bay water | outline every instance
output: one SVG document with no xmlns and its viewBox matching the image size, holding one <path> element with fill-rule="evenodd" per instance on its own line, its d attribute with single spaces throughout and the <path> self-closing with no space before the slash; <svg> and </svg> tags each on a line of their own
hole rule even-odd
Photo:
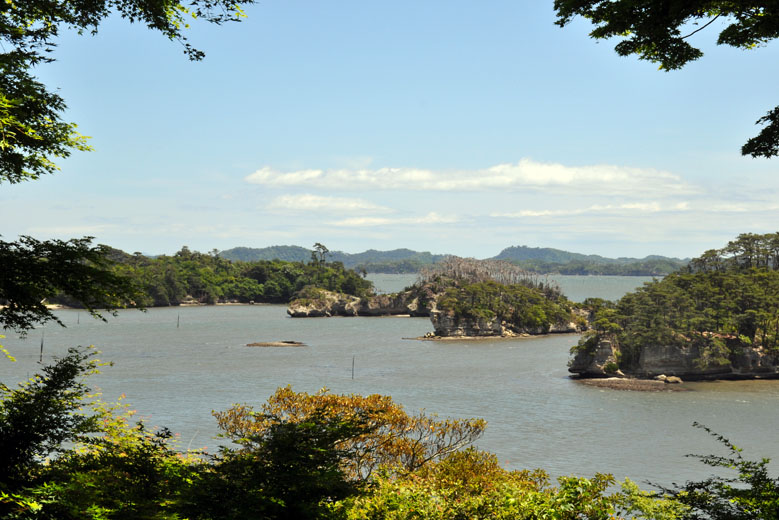
<svg viewBox="0 0 779 520">
<path fill-rule="evenodd" d="M 94 344 L 101 352 L 100 359 L 114 363 L 88 381 L 100 388 L 106 401 L 123 398 L 151 428 L 165 426 L 178 433 L 181 447 L 214 450 L 222 443 L 211 410 L 223 410 L 238 402 L 258 407 L 279 387 L 289 385 L 296 391 L 314 392 L 325 386 L 336 393 L 389 394 L 409 412 L 421 411 L 443 417 L 483 417 L 490 424 L 476 446 L 496 453 L 504 466 L 513 469 L 541 467 L 554 476 L 574 474 L 590 476 L 597 472 L 664 484 L 707 477 L 712 470 L 685 454 L 726 454 L 722 446 L 701 430 L 691 427 L 694 420 L 703 423 L 743 448 L 746 458 L 769 457 L 779 461 L 779 446 L 776 440 L 779 381 L 757 381 L 684 383 L 682 392 L 631 392 L 589 387 L 570 378 L 567 371 L 568 351 L 578 340 L 578 335 L 555 335 L 529 338 L 439 342 L 411 340 L 433 329 L 428 319 L 403 317 L 291 319 L 281 305 L 165 308 L 122 311 L 104 323 L 73 309 L 56 312 L 67 328 L 50 324 L 32 331 L 25 340 L 8 335 L 2 342 L 18 360 L 14 363 L 0 359 L 0 381 L 10 386 L 37 372 L 42 338 L 44 363 L 64 354 L 69 346 Z M 573 301 L 595 296 L 613 299 L 648 280 L 640 277 L 589 277 L 561 277 L 557 281 Z M 413 275 L 372 275 L 381 290 L 395 290 L 414 281 Z M 249 342 L 300 340 L 306 347 L 246 347 Z"/>
</svg>

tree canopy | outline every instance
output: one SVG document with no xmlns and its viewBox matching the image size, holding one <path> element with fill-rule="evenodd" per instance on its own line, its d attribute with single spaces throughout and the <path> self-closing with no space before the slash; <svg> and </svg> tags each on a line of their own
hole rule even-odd
<svg viewBox="0 0 779 520">
<path fill-rule="evenodd" d="M 202 19 L 215 24 L 239 20 L 243 15 L 240 6 L 253 3 L 253 0 L 195 0 L 185 3 L 174 0 L 34 0 L 16 1 L 8 0 L 0 4 L 0 88 L 0 182 L 16 183 L 39 178 L 43 174 L 51 173 L 58 169 L 54 160 L 68 157 L 75 150 L 87 150 L 86 138 L 77 132 L 75 124 L 63 121 L 60 117 L 67 106 L 63 98 L 36 79 L 32 69 L 43 63 L 54 61 L 53 53 L 60 30 L 67 29 L 96 34 L 101 23 L 110 16 L 117 15 L 133 23 L 141 23 L 171 39 L 181 43 L 190 60 L 201 60 L 205 54 L 188 43 L 185 33 L 190 20 Z"/>
<path fill-rule="evenodd" d="M 59 169 L 54 160 L 68 157 L 73 150 L 89 150 L 85 137 L 78 133 L 76 125 L 62 120 L 66 105 L 64 99 L 37 79 L 33 73 L 35 67 L 54 60 L 53 53 L 61 29 L 96 34 L 101 23 L 110 16 L 118 16 L 132 23 L 140 23 L 182 44 L 190 60 L 201 60 L 205 54 L 188 43 L 185 33 L 189 20 L 203 19 L 216 24 L 238 20 L 243 16 L 241 5 L 251 4 L 254 0 L 193 0 L 185 4 L 174 0 L 7 0 L 0 3 L 0 140 L 0 183 L 17 183 L 35 179 Z M 63 293 L 98 317 L 100 308 L 111 309 L 125 305 L 140 296 L 131 282 L 112 271 L 107 247 L 93 246 L 89 237 L 80 239 L 40 241 L 30 237 L 21 237 L 17 242 L 0 242 L 0 301 L 4 306 L 0 315 L 0 326 L 23 334 L 36 324 L 58 319 L 45 307 L 45 299 Z"/>
<path fill-rule="evenodd" d="M 659 63 L 662 70 L 676 70 L 703 56 L 701 49 L 691 44 L 689 38 L 719 20 L 726 23 L 715 43 L 747 50 L 761 46 L 779 37 L 779 3 L 771 1 L 684 0 L 555 0 L 554 4 L 557 14 L 557 24 L 563 27 L 579 16 L 589 19 L 595 27 L 589 34 L 593 39 L 621 38 L 614 48 L 620 56 L 637 55 L 641 59 Z M 779 154 L 779 105 L 758 120 L 756 124 L 765 125 L 758 135 L 748 140 L 742 147 L 742 155 L 770 158 Z"/>
<path fill-rule="evenodd" d="M 140 295 L 133 281 L 115 272 L 111 267 L 112 263 L 108 256 L 108 248 L 104 246 L 92 246 L 90 238 L 42 241 L 24 235 L 19 241 L 11 242 L 0 241 L 0 302 L 3 306 L 0 310 L 0 327 L 24 334 L 37 324 L 52 321 L 62 324 L 46 305 L 46 300 L 61 294 L 67 294 L 71 301 L 77 302 L 95 317 L 101 317 L 99 309 L 111 311 L 137 299 Z"/>
</svg>

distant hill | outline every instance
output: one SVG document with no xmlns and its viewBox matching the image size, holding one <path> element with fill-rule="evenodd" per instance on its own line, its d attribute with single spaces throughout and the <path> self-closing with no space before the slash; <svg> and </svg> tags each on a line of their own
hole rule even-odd
<svg viewBox="0 0 779 520">
<path fill-rule="evenodd" d="M 245 262 L 263 260 L 280 260 L 294 262 L 306 262 L 310 261 L 312 249 L 308 249 L 300 246 L 273 246 L 262 248 L 258 248 L 238 247 L 219 252 L 219 257 L 229 260 Z"/>
<path fill-rule="evenodd" d="M 513 246 L 503 250 L 492 259 L 509 261 L 531 271 L 540 273 L 626 275 L 662 276 L 685 266 L 689 260 L 652 255 L 642 259 L 625 257 L 617 258 L 609 258 L 598 255 L 587 255 L 551 248 L 533 248 L 525 246 Z M 354 269 L 377 273 L 415 273 L 425 266 L 439 261 L 449 255 L 439 255 L 402 248 L 388 251 L 368 250 L 364 252 L 352 254 L 339 251 L 331 251 L 327 259 L 331 262 L 342 262 L 347 269 Z M 312 249 L 297 246 L 272 246 L 263 248 L 238 247 L 219 252 L 219 256 L 229 260 L 242 261 L 275 260 L 310 262 Z"/>
<path fill-rule="evenodd" d="M 417 272 L 422 266 L 435 263 L 447 255 L 435 255 L 428 252 L 419 252 L 408 249 L 398 249 L 387 251 L 380 251 L 372 249 L 361 253 L 352 254 L 339 251 L 331 251 L 326 259 L 331 262 L 342 262 L 347 269 L 364 269 L 369 272 L 379 272 L 396 273 L 405 272 L 410 273 Z M 262 248 L 256 248 L 238 247 L 219 252 L 219 256 L 226 259 L 237 261 L 277 260 L 308 262 L 311 258 L 311 249 L 298 246 L 273 246 Z"/>
<path fill-rule="evenodd" d="M 537 260 L 554 263 L 566 263 L 574 261 L 587 261 L 599 263 L 617 263 L 618 260 L 604 257 L 597 255 L 587 255 L 551 248 L 533 248 L 526 246 L 512 246 L 503 250 L 492 259 L 497 260 L 516 261 L 533 260 Z"/>
<path fill-rule="evenodd" d="M 556 272 L 563 274 L 594 274 L 617 275 L 665 275 L 687 265 L 688 259 L 671 258 L 657 255 L 651 255 L 644 258 L 631 258 L 627 257 L 613 258 L 604 257 L 599 255 L 587 255 L 550 248 L 535 248 L 524 246 L 512 246 L 504 250 L 492 259 L 509 261 L 530 270 L 543 273 Z"/>
</svg>

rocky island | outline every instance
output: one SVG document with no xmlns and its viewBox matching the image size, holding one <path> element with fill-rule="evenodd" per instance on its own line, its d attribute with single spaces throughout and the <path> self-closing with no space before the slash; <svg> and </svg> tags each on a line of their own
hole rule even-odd
<svg viewBox="0 0 779 520">
<path fill-rule="evenodd" d="M 430 318 L 434 329 L 427 338 L 509 337 L 513 336 L 580 332 L 587 328 L 587 313 L 565 298 L 557 287 L 534 273 L 529 273 L 508 262 L 490 260 L 486 261 L 450 257 L 425 270 L 417 283 L 403 291 L 393 294 L 356 297 L 312 287 L 305 287 L 290 304 L 287 311 L 291 317 L 370 316 L 404 315 Z"/>
<path fill-rule="evenodd" d="M 765 235 L 743 234 L 720 250 L 711 250 L 691 261 L 688 267 L 626 295 L 615 303 L 598 300 L 586 300 L 591 313 L 592 328 L 572 350 L 569 371 L 583 378 L 627 377 L 648 379 L 673 377 L 690 380 L 779 378 L 779 237 L 779 233 Z"/>
</svg>

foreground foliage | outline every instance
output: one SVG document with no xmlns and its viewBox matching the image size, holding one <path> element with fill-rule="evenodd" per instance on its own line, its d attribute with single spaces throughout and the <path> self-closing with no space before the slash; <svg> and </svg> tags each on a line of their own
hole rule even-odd
<svg viewBox="0 0 779 520">
<path fill-rule="evenodd" d="M 723 468 L 737 474 L 726 477 L 715 475 L 702 481 L 688 482 L 684 485 L 666 491 L 678 501 L 690 508 L 687 518 L 698 520 L 708 519 L 717 520 L 749 520 L 754 519 L 769 520 L 779 518 L 779 478 L 772 478 L 768 472 L 769 459 L 754 461 L 744 459 L 739 448 L 724 437 L 713 432 L 705 426 L 695 423 L 694 425 L 704 430 L 726 447 L 729 452 L 729 456 L 710 456 L 691 455 L 712 468 Z"/>
<path fill-rule="evenodd" d="M 54 321 L 61 324 L 60 320 L 45 306 L 46 299 L 53 299 L 60 294 L 67 294 L 69 301 L 88 310 L 93 316 L 102 317 L 99 310 L 112 311 L 128 304 L 140 295 L 131 281 L 113 271 L 108 248 L 104 246 L 93 246 L 89 238 L 62 240 L 40 241 L 30 237 L 24 236 L 14 242 L 0 241 L 0 305 L 0 326 L 23 334 L 38 324 Z"/>
<path fill-rule="evenodd" d="M 322 391 L 315 394 L 297 393 L 288 388 L 279 389 L 259 411 L 241 405 L 216 415 L 225 437 L 235 442 L 213 455 L 179 452 L 169 430 L 150 431 L 124 406 L 103 404 L 88 394 L 83 378 L 98 368 L 93 351 L 76 348 L 15 390 L 4 386 L 0 406 L 0 505 L 0 518 L 33 520 L 182 519 L 298 519 L 317 518 L 337 520 L 378 519 L 513 519 L 604 520 L 637 518 L 661 520 L 778 518 L 779 480 L 768 476 L 766 460 L 755 462 L 743 459 L 735 445 L 716 435 L 729 451 L 730 457 L 700 457 L 704 464 L 737 472 L 735 477 L 715 477 L 655 493 L 644 492 L 627 480 L 618 489 L 612 476 L 598 473 L 592 478 L 565 476 L 552 483 L 544 470 L 507 471 L 500 466 L 495 455 L 467 447 L 484 430 L 483 420 L 442 421 L 422 415 L 409 416 L 387 396 L 337 395 Z"/>
</svg>

